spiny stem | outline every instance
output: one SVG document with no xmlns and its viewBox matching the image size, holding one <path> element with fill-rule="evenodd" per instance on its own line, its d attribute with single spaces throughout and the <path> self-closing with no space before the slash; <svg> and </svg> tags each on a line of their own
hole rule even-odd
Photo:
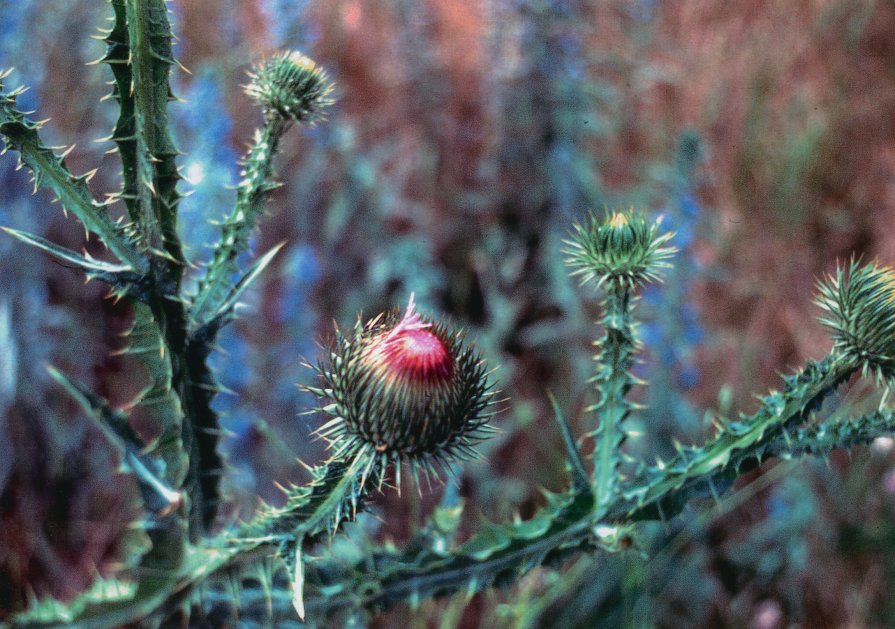
<svg viewBox="0 0 895 629">
<path fill-rule="evenodd" d="M 630 289 L 619 282 L 608 282 L 602 305 L 603 315 L 600 321 L 605 331 L 604 336 L 596 343 L 598 351 L 595 357 L 598 363 L 594 379 L 600 399 L 592 408 L 599 418 L 600 424 L 593 434 L 596 441 L 594 479 L 594 487 L 598 507 L 604 506 L 610 501 L 615 490 L 617 475 L 616 470 L 620 461 L 620 449 L 626 437 L 621 425 L 631 411 L 631 405 L 625 398 L 633 383 L 630 371 L 633 365 L 635 342 L 631 318 L 631 302 Z"/>
<path fill-rule="evenodd" d="M 194 566 L 188 566 L 177 579 L 172 591 L 178 593 L 152 611 L 154 617 L 165 618 L 181 599 L 212 577 L 224 574 L 233 567 L 288 549 L 292 550 L 312 544 L 327 534 L 332 535 L 343 522 L 354 518 L 377 483 L 379 458 L 363 452 L 349 464 L 342 461 L 332 460 L 312 470 L 312 480 L 309 484 L 289 489 L 286 505 L 278 508 L 269 507 L 235 530 L 222 533 L 196 549 L 192 559 Z M 289 565 L 295 555 L 281 558 Z"/>
<path fill-rule="evenodd" d="M 170 264 L 165 265 L 166 273 L 175 284 L 179 283 L 185 262 L 177 230 L 177 206 L 179 195 L 176 189 L 179 178 L 175 161 L 178 152 L 171 138 L 168 126 L 167 105 L 171 97 L 169 82 L 169 69 L 174 63 L 171 41 L 172 37 L 167 17 L 167 8 L 165 0 L 126 0 L 126 16 L 131 55 L 132 82 L 130 88 L 133 94 L 138 185 L 140 202 L 152 211 L 152 217 L 145 216 L 146 224 L 141 226 L 150 234 L 149 245 L 158 250 L 163 249 Z"/>
<path fill-rule="evenodd" d="M 824 399 L 859 368 L 854 361 L 842 356 L 831 355 L 819 361 L 810 361 L 802 371 L 786 378 L 786 386 L 782 392 L 773 392 L 762 399 L 763 404 L 756 413 L 739 421 L 725 425 L 714 439 L 702 447 L 682 448 L 674 459 L 651 468 L 628 484 L 623 492 L 623 498 L 613 503 L 606 517 L 621 519 L 655 512 L 665 504 L 673 501 L 672 511 L 679 510 L 678 502 L 687 496 L 686 488 L 696 485 L 709 492 L 728 486 L 739 471 L 743 456 L 759 462 L 767 453 L 767 444 L 779 438 L 784 441 L 781 451 L 790 445 L 788 432 L 810 413 L 817 409 Z M 811 435 L 810 429 L 802 434 Z"/>
<path fill-rule="evenodd" d="M 334 459 L 313 471 L 314 478 L 309 485 L 294 488 L 287 496 L 287 503 L 282 507 L 269 507 L 241 527 L 233 536 L 235 540 L 256 538 L 276 542 L 283 536 L 310 539 L 324 533 L 333 532 L 344 519 L 353 517 L 379 479 L 380 456 L 363 449 L 349 464 Z"/>
<path fill-rule="evenodd" d="M 399 602 L 465 590 L 473 592 L 500 579 L 515 578 L 549 558 L 580 549 L 595 549 L 595 532 L 603 526 L 610 527 L 659 518 L 659 507 L 667 518 L 677 516 L 689 499 L 707 494 L 712 484 L 726 491 L 741 470 L 758 464 L 767 457 L 824 454 L 835 448 L 845 448 L 868 443 L 895 430 L 895 413 L 889 410 L 841 421 L 790 428 L 791 432 L 785 432 L 787 426 L 800 420 L 834 390 L 835 386 L 854 372 L 855 366 L 834 360 L 809 364 L 807 377 L 793 383 L 781 406 L 779 394 L 767 396 L 761 409 L 750 418 L 744 418 L 744 427 L 757 422 L 765 429 L 744 429 L 738 436 L 722 433 L 690 456 L 681 454 L 680 474 L 676 463 L 656 472 L 659 477 L 647 481 L 654 487 L 642 501 L 617 494 L 603 515 L 590 508 L 574 508 L 574 501 L 584 497 L 572 495 L 567 506 L 552 513 L 550 526 L 534 537 L 518 535 L 489 552 L 474 556 L 461 547 L 447 556 L 430 554 L 424 551 L 412 556 L 400 555 L 385 549 L 375 550 L 351 573 L 339 572 L 336 578 L 325 560 L 309 565 L 306 579 L 311 591 L 316 587 L 327 593 L 305 601 L 309 613 L 320 614 L 335 608 L 359 606 L 377 610 Z"/>
<path fill-rule="evenodd" d="M 167 104 L 170 99 L 169 70 L 174 63 L 166 3 L 162 0 L 124 0 L 126 30 L 121 27 L 121 3 L 115 3 L 115 27 L 110 37 L 116 48 L 116 58 L 121 56 L 121 46 L 130 46 L 130 63 L 115 75 L 123 114 L 118 125 L 133 130 L 133 138 L 119 138 L 126 178 L 124 187 L 135 187 L 137 194 L 134 200 L 147 243 L 155 254 L 153 261 L 154 290 L 149 305 L 164 342 L 166 359 L 170 364 L 170 385 L 179 398 L 185 420 L 180 424 L 180 437 L 190 458 L 183 486 L 191 499 L 189 516 L 191 540 L 212 526 L 217 509 L 222 461 L 218 452 L 218 419 L 211 406 L 216 384 L 206 363 L 210 348 L 208 342 L 193 343 L 187 333 L 186 303 L 180 298 L 180 280 L 186 263 L 177 231 L 178 175 L 175 160 L 178 153 L 168 130 Z M 133 181 L 128 181 L 127 167 L 133 161 Z M 129 73 L 131 81 L 127 93 L 121 93 Z M 133 124 L 123 116 L 131 110 L 133 114 Z"/>
<path fill-rule="evenodd" d="M 110 0 L 114 12 L 113 25 L 105 39 L 107 49 L 102 61 L 110 66 L 114 80 L 111 96 L 117 100 L 119 107 L 119 114 L 110 139 L 116 143 L 122 167 L 122 188 L 119 196 L 124 200 L 130 219 L 138 233 L 137 238 L 143 238 L 142 227 L 150 219 L 142 214 L 143 207 L 138 203 L 138 183 L 136 149 L 137 145 L 134 102 L 134 95 L 131 89 L 133 78 L 131 66 L 131 53 L 127 22 L 127 9 L 125 0 Z M 148 213 L 150 208 L 144 208 Z"/>
<path fill-rule="evenodd" d="M 249 235 L 264 211 L 269 194 L 279 186 L 273 179 L 273 160 L 278 150 L 280 139 L 287 127 L 287 120 L 274 113 L 269 113 L 261 130 L 256 132 L 255 139 L 244 160 L 244 167 L 238 189 L 236 204 L 231 214 L 222 225 L 222 236 L 216 245 L 213 257 L 201 282 L 192 306 L 191 321 L 193 329 L 201 327 L 217 309 L 219 303 L 225 299 L 230 289 L 231 277 L 238 269 L 238 256 L 247 249 Z"/>
</svg>

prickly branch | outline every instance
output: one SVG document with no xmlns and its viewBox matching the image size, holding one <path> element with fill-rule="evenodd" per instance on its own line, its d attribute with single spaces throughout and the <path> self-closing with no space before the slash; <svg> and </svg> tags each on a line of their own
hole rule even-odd
<svg viewBox="0 0 895 629">
<path fill-rule="evenodd" d="M 347 569 L 336 560 L 325 557 L 308 563 L 306 581 L 308 613 L 321 616 L 339 609 L 362 607 L 372 611 L 385 609 L 397 603 L 419 601 L 429 597 L 461 592 L 473 593 L 491 585 L 511 584 L 535 566 L 555 564 L 572 552 L 617 552 L 629 547 L 633 522 L 675 517 L 689 500 L 712 495 L 722 495 L 738 475 L 773 457 L 792 458 L 810 455 L 825 456 L 835 449 L 849 449 L 895 433 L 895 415 L 889 410 L 826 424 L 811 424 L 784 432 L 766 434 L 745 451 L 731 448 L 721 436 L 704 447 L 720 456 L 719 461 L 709 472 L 657 475 L 650 482 L 654 488 L 648 500 L 619 498 L 609 509 L 606 518 L 600 519 L 578 493 L 548 495 L 548 505 L 531 519 L 521 523 L 489 526 L 466 544 L 447 552 L 427 549 L 405 554 L 386 547 L 371 547 L 363 561 Z M 685 468 L 693 452 L 676 459 L 672 464 Z"/>
<path fill-rule="evenodd" d="M 599 397 L 598 402 L 589 408 L 599 419 L 599 426 L 589 434 L 595 439 L 594 462 L 594 488 L 599 508 L 607 504 L 616 488 L 621 449 L 627 436 L 622 424 L 636 406 L 626 398 L 631 388 L 637 381 L 631 372 L 637 347 L 632 313 L 636 298 L 633 289 L 658 278 L 660 271 L 668 266 L 667 260 L 676 250 L 666 244 L 672 233 L 659 234 L 659 223 L 651 224 L 641 215 L 616 212 L 602 221 L 594 214 L 584 226 L 574 225 L 574 237 L 567 242 L 568 263 L 574 268 L 573 275 L 582 276 L 582 283 L 593 280 L 604 289 L 601 305 L 604 336 L 595 343 L 597 368 L 593 378 Z"/>
<path fill-rule="evenodd" d="M 260 130 L 256 130 L 254 139 L 242 163 L 241 179 L 237 188 L 237 201 L 231 214 L 222 224 L 222 234 L 215 246 L 213 257 L 201 282 L 191 308 L 191 330 L 201 330 L 200 335 L 214 335 L 219 327 L 225 323 L 230 311 L 225 305 L 231 290 L 230 277 L 239 270 L 237 257 L 248 248 L 248 238 L 264 211 L 269 195 L 280 186 L 273 178 L 273 160 L 279 149 L 280 139 L 292 123 L 311 122 L 320 118 L 324 109 L 331 103 L 329 95 L 333 88 L 326 75 L 313 61 L 301 54 L 294 51 L 280 54 L 257 66 L 251 74 L 251 81 L 246 87 L 246 93 L 255 99 L 264 109 L 264 124 Z"/>
</svg>

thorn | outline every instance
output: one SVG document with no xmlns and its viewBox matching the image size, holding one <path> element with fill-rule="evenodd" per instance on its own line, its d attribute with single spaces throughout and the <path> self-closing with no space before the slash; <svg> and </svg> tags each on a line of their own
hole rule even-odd
<svg viewBox="0 0 895 629">
<path fill-rule="evenodd" d="M 299 458 L 296 458 L 295 461 L 307 471 L 312 474 L 315 471 L 314 468 L 309 465 Z"/>
<path fill-rule="evenodd" d="M 274 486 L 282 492 L 288 496 L 290 493 L 289 489 L 282 485 L 282 484 L 275 480 L 274 482 Z"/>
<path fill-rule="evenodd" d="M 659 516 L 661 521 L 667 530 L 669 525 L 668 526 L 668 521 L 661 504 L 661 499 L 656 501 L 656 505 Z"/>
</svg>

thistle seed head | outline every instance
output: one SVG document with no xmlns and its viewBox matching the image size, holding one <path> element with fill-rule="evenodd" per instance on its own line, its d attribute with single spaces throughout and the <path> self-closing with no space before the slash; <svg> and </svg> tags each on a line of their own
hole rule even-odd
<svg viewBox="0 0 895 629">
<path fill-rule="evenodd" d="M 566 246 L 567 264 L 574 269 L 572 275 L 581 276 L 583 283 L 594 279 L 600 287 L 607 283 L 629 288 L 633 288 L 658 279 L 661 270 L 670 266 L 667 260 L 676 252 L 676 248 L 667 244 L 674 232 L 659 233 L 659 221 L 651 223 L 642 214 L 630 212 L 615 212 L 599 218 L 594 212 L 583 225 L 574 224 L 572 238 L 565 241 Z"/>
<path fill-rule="evenodd" d="M 406 312 L 382 315 L 365 324 L 358 322 L 351 336 L 338 335 L 328 362 L 317 367 L 323 386 L 311 390 L 323 398 L 321 408 L 331 418 L 317 433 L 328 440 L 336 456 L 351 458 L 364 449 L 382 463 L 408 461 L 412 468 L 428 470 L 435 462 L 440 464 L 476 455 L 472 446 L 494 430 L 487 424 L 493 414 L 494 392 L 481 356 L 467 345 L 463 335 L 418 313 L 411 295 Z"/>
<path fill-rule="evenodd" d="M 815 302 L 825 311 L 819 320 L 831 331 L 834 341 L 833 351 L 859 362 L 865 372 L 869 371 L 880 380 L 895 377 L 895 271 L 890 267 L 873 264 L 861 264 L 852 260 L 847 270 L 841 267 L 818 286 L 819 294 Z"/>
<path fill-rule="evenodd" d="M 323 110 L 334 102 L 330 97 L 333 87 L 326 73 L 310 58 L 296 51 L 284 51 L 255 66 L 249 74 L 251 81 L 245 88 L 246 93 L 262 105 L 267 114 L 277 114 L 288 120 L 299 122 L 313 122 L 323 117 Z"/>
</svg>

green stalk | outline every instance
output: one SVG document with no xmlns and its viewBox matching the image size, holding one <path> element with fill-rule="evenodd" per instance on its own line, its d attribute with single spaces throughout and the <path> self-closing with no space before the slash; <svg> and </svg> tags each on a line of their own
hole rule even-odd
<svg viewBox="0 0 895 629">
<path fill-rule="evenodd" d="M 115 142 L 122 167 L 122 188 L 118 198 L 124 199 L 132 225 L 138 228 L 151 220 L 144 212 L 150 212 L 151 208 L 144 208 L 138 203 L 137 150 L 137 141 L 135 120 L 134 96 L 131 88 L 133 79 L 130 44 L 127 23 L 127 13 L 126 0 L 110 0 L 114 13 L 113 24 L 104 41 L 107 45 L 106 52 L 100 60 L 110 66 L 114 80 L 111 97 L 115 98 L 119 107 L 119 115 L 112 133 L 108 139 Z M 138 230 L 138 239 L 145 235 Z"/>
<path fill-rule="evenodd" d="M 226 299 L 232 288 L 231 278 L 239 269 L 237 262 L 239 255 L 247 249 L 249 236 L 263 212 L 270 193 L 279 186 L 273 179 L 273 160 L 278 150 L 280 140 L 287 127 L 287 120 L 275 112 L 268 112 L 265 117 L 265 125 L 257 132 L 253 143 L 244 159 L 244 168 L 238 188 L 236 204 L 231 214 L 222 225 L 222 236 L 216 244 L 212 259 L 201 282 L 191 310 L 191 329 L 196 330 L 209 322 Z"/>
<path fill-rule="evenodd" d="M 726 429 L 703 447 L 681 452 L 678 457 L 662 466 L 650 470 L 649 478 L 637 481 L 649 485 L 644 493 L 617 494 L 605 508 L 605 515 L 588 507 L 587 497 L 571 493 L 556 497 L 530 521 L 487 529 L 450 553 L 436 554 L 426 550 L 407 556 L 385 549 L 373 550 L 353 571 L 343 572 L 323 561 L 309 565 L 306 580 L 309 592 L 320 592 L 306 602 L 307 610 L 318 617 L 328 610 L 357 606 L 380 610 L 401 601 L 411 602 L 464 590 L 472 593 L 495 583 L 512 582 L 531 569 L 577 550 L 603 548 L 599 532 L 623 531 L 633 523 L 677 516 L 690 499 L 728 491 L 736 475 L 770 457 L 824 454 L 835 448 L 850 448 L 895 431 L 895 415 L 891 410 L 825 424 L 796 425 L 857 368 L 849 361 L 830 357 L 810 365 L 802 372 L 788 378 L 785 392 L 767 395 L 759 412 Z"/>
<path fill-rule="evenodd" d="M 636 345 L 631 318 L 632 303 L 629 288 L 620 282 L 607 282 L 605 297 L 602 303 L 603 315 L 600 322 L 605 331 L 604 335 L 596 344 L 597 374 L 593 377 L 600 399 L 590 410 L 596 411 L 600 424 L 592 434 L 596 443 L 594 454 L 594 489 L 598 509 L 609 503 L 615 491 L 618 476 L 616 471 L 620 463 L 620 451 L 626 436 L 621 425 L 629 414 L 633 405 L 625 398 L 635 382 L 630 371 L 634 362 L 634 350 Z"/>
<path fill-rule="evenodd" d="M 782 392 L 774 392 L 764 397 L 762 406 L 754 415 L 720 426 L 719 432 L 714 439 L 702 447 L 680 448 L 677 456 L 670 461 L 661 463 L 635 478 L 623 492 L 623 498 L 613 503 L 607 517 L 618 519 L 640 517 L 662 517 L 664 509 L 671 503 L 687 496 L 687 488 L 696 487 L 709 494 L 724 490 L 732 483 L 742 464 L 742 457 L 752 457 L 757 464 L 765 453 L 764 446 L 772 440 L 782 439 L 787 446 L 791 438 L 788 431 L 819 406 L 823 400 L 859 368 L 854 361 L 846 357 L 830 355 L 820 361 L 810 361 L 801 372 L 785 378 L 786 386 Z M 676 504 L 670 507 L 671 513 L 679 510 Z M 829 428 L 835 433 L 836 424 Z M 809 429 L 803 436 L 812 434 Z"/>
<path fill-rule="evenodd" d="M 122 109 L 115 135 L 122 156 L 125 178 L 125 193 L 134 189 L 135 197 L 126 196 L 139 220 L 139 229 L 153 253 L 153 295 L 149 302 L 151 313 L 164 344 L 161 360 L 169 364 L 168 388 L 179 398 L 176 416 L 186 418 L 177 424 L 177 435 L 188 455 L 186 473 L 177 485 L 191 498 L 188 511 L 190 538 L 194 541 L 212 525 L 217 511 L 222 460 L 217 451 L 219 436 L 218 417 L 210 406 L 217 386 L 206 362 L 210 349 L 209 342 L 194 342 L 187 334 L 187 306 L 180 294 L 180 282 L 186 263 L 177 231 L 178 175 L 175 159 L 178 153 L 169 132 L 167 106 L 170 99 L 169 72 L 174 63 L 171 42 L 172 38 L 165 0 L 125 0 L 112 2 L 115 9 L 115 25 L 107 40 L 110 46 L 107 56 L 119 61 L 128 45 L 130 63 L 119 69 L 113 62 L 117 93 Z M 128 92 L 121 92 L 128 77 L 131 82 Z M 175 416 L 171 415 L 166 422 L 173 422 Z M 132 119 L 125 118 L 132 111 Z"/>
<path fill-rule="evenodd" d="M 169 68 L 175 64 L 172 51 L 172 36 L 167 16 L 167 6 L 165 0 L 126 0 L 126 17 L 131 56 L 130 67 L 136 142 L 135 153 L 138 196 L 143 207 L 152 209 L 152 220 L 147 217 L 142 227 L 149 234 L 149 245 L 170 262 L 165 269 L 170 280 L 178 285 L 185 263 L 177 229 L 177 206 L 180 196 L 176 189 L 179 177 L 175 160 L 178 152 L 170 135 L 167 114 L 167 103 L 172 98 L 169 82 Z"/>
</svg>

